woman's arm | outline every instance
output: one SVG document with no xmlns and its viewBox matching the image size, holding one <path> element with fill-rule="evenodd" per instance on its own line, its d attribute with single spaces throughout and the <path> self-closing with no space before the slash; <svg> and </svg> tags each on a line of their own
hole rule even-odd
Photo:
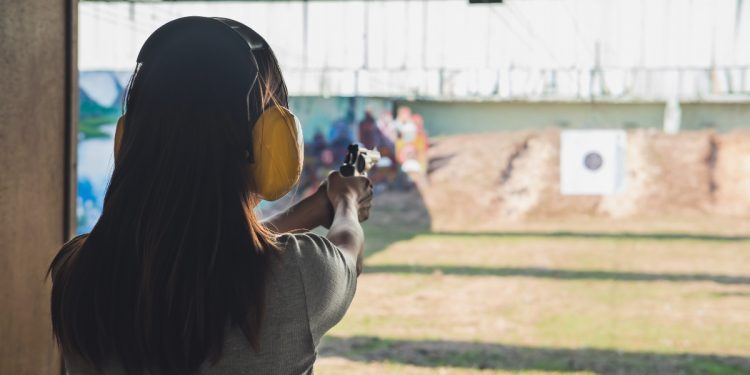
<svg viewBox="0 0 750 375">
<path fill-rule="evenodd" d="M 302 200 L 287 210 L 274 216 L 263 222 L 267 226 L 280 233 L 285 233 L 295 231 L 308 231 L 319 226 L 323 226 L 330 229 L 326 237 L 348 257 L 356 261 L 357 275 L 361 273 L 363 266 L 364 242 L 364 235 L 360 222 L 367 220 L 373 195 L 371 182 L 364 176 L 344 177 L 339 172 L 333 172 L 314 194 Z"/>
<path fill-rule="evenodd" d="M 356 260 L 356 271 L 358 276 L 362 271 L 364 254 L 364 234 L 360 222 L 366 220 L 369 213 L 370 204 L 372 197 L 372 185 L 366 177 L 344 177 L 337 172 L 329 174 L 327 187 L 328 197 L 334 209 L 334 217 L 327 238 L 342 251 L 344 255 Z"/>
<path fill-rule="evenodd" d="M 340 200 L 335 209 L 335 215 L 329 231 L 326 237 L 347 255 L 356 260 L 356 271 L 357 275 L 361 274 L 363 268 L 364 240 L 364 234 L 358 219 L 357 203 L 354 197 Z"/>
<path fill-rule="evenodd" d="M 279 233 L 284 233 L 296 231 L 309 231 L 319 226 L 330 227 L 333 217 L 333 208 L 328 199 L 326 189 L 325 183 L 313 194 L 303 199 L 288 209 L 271 217 L 262 223 Z"/>
<path fill-rule="evenodd" d="M 309 231 L 321 226 L 327 229 L 331 228 L 332 223 L 337 212 L 331 202 L 338 199 L 331 196 L 328 186 L 329 181 L 327 178 L 319 187 L 315 193 L 301 200 L 288 209 L 263 221 L 264 224 L 279 233 L 285 233 L 297 231 Z M 371 182 L 365 177 L 358 176 L 351 180 L 345 180 L 346 183 L 364 186 L 364 191 L 357 192 L 355 204 L 358 222 L 365 222 L 368 218 L 373 196 Z M 336 175 L 336 180 L 344 177 Z M 340 193 L 334 192 L 334 196 Z"/>
</svg>

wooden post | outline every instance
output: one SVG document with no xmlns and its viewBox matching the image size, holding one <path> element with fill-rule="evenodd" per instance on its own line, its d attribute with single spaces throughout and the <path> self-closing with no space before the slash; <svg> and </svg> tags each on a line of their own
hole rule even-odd
<svg viewBox="0 0 750 375">
<path fill-rule="evenodd" d="M 0 49 L 2 53 L 0 60 L 0 302 L 0 374 L 59 374 L 61 369 L 58 352 L 52 338 L 49 310 L 50 284 L 44 278 L 47 267 L 59 248 L 71 236 L 75 223 L 75 174 L 74 163 L 77 125 L 76 26 L 77 0 L 50 1 L 46 0 L 0 0 Z"/>
</svg>

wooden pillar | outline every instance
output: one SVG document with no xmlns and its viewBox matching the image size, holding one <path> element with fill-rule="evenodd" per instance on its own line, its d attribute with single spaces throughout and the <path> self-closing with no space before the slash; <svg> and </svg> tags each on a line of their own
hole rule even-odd
<svg viewBox="0 0 750 375">
<path fill-rule="evenodd" d="M 60 359 L 52 338 L 49 311 L 50 283 L 44 279 L 46 269 L 57 250 L 71 236 L 75 223 L 74 215 L 75 177 L 74 161 L 77 125 L 76 23 L 77 0 L 0 0 L 0 374 L 60 374 Z"/>
</svg>

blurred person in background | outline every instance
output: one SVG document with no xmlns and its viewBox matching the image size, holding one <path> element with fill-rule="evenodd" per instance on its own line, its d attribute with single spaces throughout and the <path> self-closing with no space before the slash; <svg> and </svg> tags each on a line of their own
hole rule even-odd
<svg viewBox="0 0 750 375">
<path fill-rule="evenodd" d="M 429 139 L 424 124 L 424 119 L 419 113 L 412 113 L 412 122 L 414 123 L 416 130 L 416 136 L 413 143 L 415 152 L 414 160 L 418 163 L 419 167 L 417 174 L 412 176 L 412 177 L 419 187 L 427 182 L 426 175 L 428 163 L 428 158 L 427 153 L 429 146 Z"/>
<path fill-rule="evenodd" d="M 420 135 L 418 127 L 414 121 L 414 117 L 411 110 L 408 106 L 400 106 L 397 111 L 395 126 L 397 133 L 397 140 L 395 148 L 395 152 L 398 164 L 401 166 L 401 171 L 409 176 L 408 182 L 402 187 L 407 189 L 412 188 L 415 183 L 418 187 L 422 182 L 425 170 L 420 162 L 423 153 L 426 159 L 426 147 L 420 149 Z"/>
<path fill-rule="evenodd" d="M 379 117 L 377 123 L 378 127 L 387 140 L 392 144 L 396 143 L 397 138 L 397 134 L 396 125 L 393 118 L 391 111 L 383 111 Z"/>
<path fill-rule="evenodd" d="M 382 142 L 378 150 L 381 154 L 381 161 L 378 166 L 378 175 L 376 178 L 388 189 L 394 189 L 396 186 L 400 168 L 396 161 L 395 146 L 398 137 L 394 120 L 391 111 L 382 111 L 376 123 L 382 137 Z"/>
<path fill-rule="evenodd" d="M 359 222 L 368 218 L 372 187 L 367 178 L 331 174 L 314 194 L 287 210 L 261 223 L 252 210 L 267 194 L 268 178 L 283 178 L 259 172 L 259 166 L 291 171 L 287 192 L 298 179 L 301 165 L 286 165 L 301 160 L 301 134 L 294 133 L 293 116 L 288 110 L 287 89 L 275 55 L 264 39 L 246 26 L 227 19 L 184 17 L 162 26 L 144 44 L 126 97 L 125 114 L 119 123 L 115 146 L 115 164 L 100 218 L 90 233 L 81 235 L 64 245 L 49 268 L 53 282 L 51 312 L 54 334 L 62 351 L 68 374 L 290 374 L 311 373 L 321 337 L 343 317 L 353 297 L 362 264 L 364 236 Z M 280 154 L 275 143 L 267 144 L 261 132 L 285 134 L 298 154 Z M 330 228 L 326 237 L 306 232 L 321 225 Z"/>
<path fill-rule="evenodd" d="M 354 142 L 354 136 L 353 127 L 355 123 L 355 116 L 353 111 L 350 107 L 344 116 L 333 121 L 329 130 L 329 146 L 333 154 L 333 159 L 338 161 L 340 160 L 344 160 L 348 152 L 348 146 Z"/>
<path fill-rule="evenodd" d="M 365 148 L 376 151 L 382 142 L 381 140 L 382 136 L 371 110 L 367 109 L 365 112 L 364 118 L 358 123 L 358 135 L 359 141 Z"/>
</svg>

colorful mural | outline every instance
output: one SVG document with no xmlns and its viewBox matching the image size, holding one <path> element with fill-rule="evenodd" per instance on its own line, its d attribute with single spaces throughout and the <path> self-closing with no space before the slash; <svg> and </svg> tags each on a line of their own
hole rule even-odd
<svg viewBox="0 0 750 375">
<path fill-rule="evenodd" d="M 79 101 L 80 105 L 79 120 L 79 139 L 77 151 L 78 188 L 77 199 L 77 232 L 82 233 L 90 231 L 101 213 L 103 199 L 113 166 L 113 138 L 116 121 L 122 112 L 122 101 L 129 75 L 127 72 L 98 71 L 82 71 L 79 75 Z"/>
<path fill-rule="evenodd" d="M 313 192 L 330 170 L 336 170 L 344 159 L 348 145 L 357 142 L 370 149 L 377 149 L 383 155 L 380 163 L 371 171 L 370 176 L 379 191 L 411 189 L 423 181 L 426 169 L 426 152 L 428 141 L 422 118 L 405 106 L 397 106 L 394 99 L 353 97 L 291 97 L 289 106 L 302 122 L 305 141 L 305 160 L 303 174 L 298 188 L 286 199 L 280 201 L 282 205 Z M 80 126 L 78 150 L 78 194 L 77 201 L 78 233 L 89 232 L 101 213 L 103 199 L 113 166 L 113 138 L 116 121 L 122 112 L 122 103 L 130 72 L 84 71 L 80 73 Z M 260 208 L 272 211 L 274 205 L 264 201 Z"/>
</svg>

